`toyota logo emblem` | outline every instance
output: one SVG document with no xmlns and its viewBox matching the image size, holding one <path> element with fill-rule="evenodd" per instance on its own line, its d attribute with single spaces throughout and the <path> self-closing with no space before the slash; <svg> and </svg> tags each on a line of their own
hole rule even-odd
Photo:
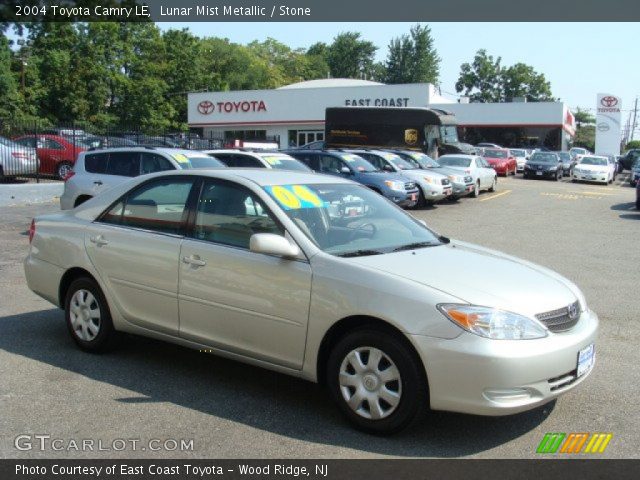
<svg viewBox="0 0 640 480">
<path fill-rule="evenodd" d="M 578 314 L 578 310 L 576 304 L 574 303 L 569 306 L 568 309 L 569 318 L 573 320 L 574 319 L 576 318 Z"/>
<path fill-rule="evenodd" d="M 612 96 L 606 96 L 601 99 L 601 105 L 608 108 L 614 107 L 618 104 L 618 100 L 616 97 Z"/>
<path fill-rule="evenodd" d="M 213 102 L 206 100 L 201 102 L 197 105 L 197 109 L 200 114 L 205 115 L 211 114 L 214 110 L 214 106 Z"/>
</svg>

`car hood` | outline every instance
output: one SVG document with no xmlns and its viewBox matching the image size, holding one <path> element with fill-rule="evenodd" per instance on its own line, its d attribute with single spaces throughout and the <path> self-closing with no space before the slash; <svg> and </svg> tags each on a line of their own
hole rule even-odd
<svg viewBox="0 0 640 480">
<path fill-rule="evenodd" d="M 463 172 L 465 171 L 458 169 L 447 167 L 435 167 L 427 170 L 428 171 L 434 171 L 438 173 L 442 174 L 446 176 L 453 175 L 458 176 L 464 178 L 464 177 L 470 175 Z"/>
<path fill-rule="evenodd" d="M 403 170 L 399 173 L 413 180 L 417 180 L 421 181 L 426 177 L 437 179 L 447 178 L 446 176 L 438 172 L 430 170 L 416 169 L 411 170 Z"/>
<path fill-rule="evenodd" d="M 529 316 L 564 307 L 576 301 L 581 295 L 573 284 L 555 272 L 529 262 L 491 250 L 463 242 L 452 242 L 448 245 L 424 248 L 388 254 L 358 257 L 351 259 L 354 263 L 413 281 L 433 288 L 455 297 L 452 301 L 460 301 L 472 304 L 498 308 Z"/>
<path fill-rule="evenodd" d="M 397 173 L 384 172 L 357 172 L 357 176 L 359 180 L 366 181 L 373 183 L 381 183 L 387 180 L 395 180 L 403 182 L 403 183 L 407 181 L 407 178 Z"/>
<path fill-rule="evenodd" d="M 558 166 L 557 164 L 541 163 L 537 163 L 529 161 L 527 164 L 530 168 L 541 168 L 547 170 Z"/>
<path fill-rule="evenodd" d="M 504 158 L 486 157 L 485 158 L 489 164 L 495 164 L 506 163 L 508 159 Z"/>
</svg>

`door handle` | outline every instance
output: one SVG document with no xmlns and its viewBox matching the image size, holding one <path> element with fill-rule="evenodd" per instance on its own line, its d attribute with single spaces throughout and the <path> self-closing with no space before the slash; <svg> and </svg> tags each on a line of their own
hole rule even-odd
<svg viewBox="0 0 640 480">
<path fill-rule="evenodd" d="M 90 237 L 90 241 L 98 246 L 103 246 L 108 244 L 109 243 L 102 235 L 98 235 L 96 236 L 92 236 Z"/>
<path fill-rule="evenodd" d="M 96 185 L 103 185 L 103 182 L 101 181 L 94 181 L 93 183 Z"/>
<path fill-rule="evenodd" d="M 206 261 L 202 260 L 199 256 L 195 255 L 189 256 L 191 257 L 184 256 L 182 259 L 183 262 L 189 264 L 193 266 L 204 266 L 206 265 Z"/>
</svg>

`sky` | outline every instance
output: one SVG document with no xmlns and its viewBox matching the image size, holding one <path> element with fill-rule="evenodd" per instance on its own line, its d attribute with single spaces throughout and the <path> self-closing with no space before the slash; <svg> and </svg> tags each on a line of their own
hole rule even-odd
<svg viewBox="0 0 640 480">
<path fill-rule="evenodd" d="M 502 56 L 502 66 L 521 62 L 531 65 L 551 82 L 552 93 L 574 109 L 578 107 L 595 110 L 596 93 L 610 93 L 622 97 L 624 122 L 635 100 L 640 94 L 640 62 L 637 48 L 640 31 L 640 23 L 429 23 L 440 59 L 441 89 L 444 96 L 456 98 L 455 85 L 462 63 L 472 61 L 476 51 L 483 48 L 495 57 Z M 412 23 L 230 23 L 178 23 L 162 22 L 157 25 L 164 30 L 171 28 L 188 28 L 196 35 L 202 37 L 212 36 L 229 38 L 233 42 L 245 44 L 255 40 L 261 41 L 271 37 L 293 48 L 306 48 L 319 41 L 330 43 L 334 36 L 345 31 L 361 32 L 361 37 L 372 42 L 378 47 L 377 60 L 385 60 L 389 40 L 408 32 Z"/>
</svg>

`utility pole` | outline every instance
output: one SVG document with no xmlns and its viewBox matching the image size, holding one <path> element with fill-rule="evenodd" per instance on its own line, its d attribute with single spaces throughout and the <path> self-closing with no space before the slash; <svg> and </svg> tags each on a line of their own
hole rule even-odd
<svg viewBox="0 0 640 480">
<path fill-rule="evenodd" d="M 636 96 L 633 113 L 633 119 L 632 126 L 630 134 L 630 141 L 634 140 L 634 135 L 636 127 L 637 112 L 638 106 L 638 97 Z"/>
</svg>

